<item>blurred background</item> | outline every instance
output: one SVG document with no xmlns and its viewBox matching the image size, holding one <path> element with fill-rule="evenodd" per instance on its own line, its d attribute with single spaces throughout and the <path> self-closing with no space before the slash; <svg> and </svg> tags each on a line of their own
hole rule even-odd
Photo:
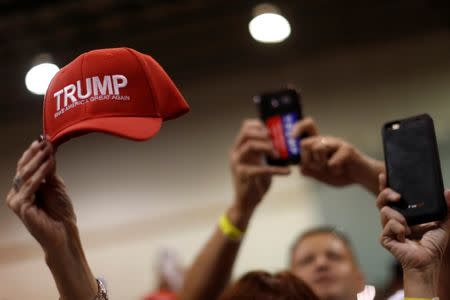
<svg viewBox="0 0 450 300">
<path fill-rule="evenodd" d="M 65 180 L 75 206 L 86 253 L 94 273 L 106 279 L 113 299 L 140 299 L 158 285 L 157 262 L 161 249 L 167 247 L 177 252 L 183 265 L 189 265 L 197 252 L 212 232 L 219 216 L 231 201 L 233 195 L 227 154 L 243 119 L 258 116 L 251 99 L 256 94 L 293 84 L 302 91 L 304 112 L 316 119 L 322 133 L 342 137 L 376 158 L 382 158 L 380 130 L 385 121 L 426 112 L 434 118 L 439 144 L 445 183 L 450 184 L 450 4 L 448 0 L 297 0 L 269 1 L 290 25 L 282 24 L 283 35 L 278 42 L 264 43 L 255 40 L 249 32 L 249 23 L 259 11 L 261 1 L 187 0 L 158 0 L 22 1 L 0 0 L 0 127 L 3 138 L 0 149 L 0 191 L 4 196 L 10 188 L 17 160 L 26 147 L 41 134 L 43 96 L 30 93 L 24 81 L 29 68 L 43 62 L 52 62 L 61 68 L 83 52 L 94 49 L 127 46 L 154 56 L 172 77 L 191 106 L 191 112 L 185 117 L 165 123 L 159 134 L 150 141 L 138 143 L 100 134 L 93 134 L 70 141 L 60 148 L 57 155 L 59 172 Z M 301 177 L 296 168 L 290 177 L 276 179 L 269 194 L 255 215 L 237 263 L 236 276 L 251 269 L 260 268 L 276 271 L 286 267 L 289 246 L 299 232 L 317 224 L 331 224 L 349 234 L 369 283 L 382 286 L 390 277 L 390 257 L 378 244 L 380 229 L 374 197 L 359 187 L 335 189 Z M 0 300 L 31 299 L 56 299 L 58 295 L 40 248 L 6 206 L 0 206 Z"/>
</svg>

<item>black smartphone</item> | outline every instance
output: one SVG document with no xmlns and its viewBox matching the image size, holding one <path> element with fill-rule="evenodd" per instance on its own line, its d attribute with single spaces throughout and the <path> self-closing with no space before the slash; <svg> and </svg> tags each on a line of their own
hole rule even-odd
<svg viewBox="0 0 450 300">
<path fill-rule="evenodd" d="M 297 90 L 290 88 L 280 90 L 261 94 L 254 97 L 253 99 L 258 108 L 261 119 L 269 131 L 276 153 L 276 157 L 267 157 L 267 163 L 271 165 L 284 166 L 291 164 L 296 164 L 300 163 L 300 138 L 291 138 L 290 133 L 294 124 L 298 121 L 303 118 L 300 93 Z"/>
<path fill-rule="evenodd" d="M 400 201 L 390 205 L 404 215 L 409 225 L 413 225 L 442 220 L 447 214 L 447 208 L 444 196 L 444 189 L 439 156 L 433 121 L 429 115 L 425 114 L 404 119 L 388 122 L 383 127 L 382 132 L 387 178 L 387 186 L 398 192 L 402 197 Z"/>
</svg>

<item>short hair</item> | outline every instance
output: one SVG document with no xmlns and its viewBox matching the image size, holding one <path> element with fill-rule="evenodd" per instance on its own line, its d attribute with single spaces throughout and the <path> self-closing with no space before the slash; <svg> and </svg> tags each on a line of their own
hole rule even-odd
<svg viewBox="0 0 450 300">
<path fill-rule="evenodd" d="M 254 271 L 246 274 L 233 284 L 226 289 L 217 300 L 319 300 L 310 287 L 308 286 L 301 280 L 289 272 L 283 272 L 273 275 L 264 271 Z"/>
<path fill-rule="evenodd" d="M 356 264 L 357 264 L 357 260 L 354 253 L 352 245 L 348 236 L 341 231 L 336 228 L 332 226 L 324 225 L 326 226 L 321 226 L 315 227 L 304 232 L 303 232 L 296 238 L 291 246 L 289 256 L 289 265 L 292 265 L 296 249 L 301 242 L 308 237 L 321 234 L 329 234 L 333 235 L 344 243 L 347 248 L 350 252 Z"/>
</svg>

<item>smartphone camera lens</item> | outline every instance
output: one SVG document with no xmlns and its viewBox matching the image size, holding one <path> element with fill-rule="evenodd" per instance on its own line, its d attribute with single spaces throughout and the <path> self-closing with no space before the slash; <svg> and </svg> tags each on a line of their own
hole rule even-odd
<svg viewBox="0 0 450 300">
<path fill-rule="evenodd" d="M 290 97 L 288 96 L 283 96 L 285 97 L 281 97 L 283 98 L 281 99 L 283 104 L 289 104 L 290 102 Z"/>
<path fill-rule="evenodd" d="M 277 108 L 279 105 L 279 101 L 275 98 L 274 97 L 271 101 L 271 104 L 273 108 Z"/>
</svg>

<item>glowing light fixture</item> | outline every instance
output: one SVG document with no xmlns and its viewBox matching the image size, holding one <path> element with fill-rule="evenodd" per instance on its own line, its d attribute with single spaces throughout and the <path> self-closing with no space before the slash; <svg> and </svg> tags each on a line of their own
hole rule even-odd
<svg viewBox="0 0 450 300">
<path fill-rule="evenodd" d="M 286 18 L 281 15 L 279 9 L 273 5 L 269 4 L 260 4 L 254 8 L 253 13 L 254 17 L 249 23 L 249 30 L 252 37 L 256 40 L 263 43 L 278 43 L 283 41 L 288 38 L 291 32 L 291 28 L 289 23 Z"/>
<path fill-rule="evenodd" d="M 37 64 L 28 71 L 25 77 L 25 82 L 27 89 L 31 92 L 35 94 L 41 95 L 45 94 L 46 91 L 51 80 L 54 76 L 59 70 L 59 67 L 54 64 L 47 62 Z"/>
</svg>

